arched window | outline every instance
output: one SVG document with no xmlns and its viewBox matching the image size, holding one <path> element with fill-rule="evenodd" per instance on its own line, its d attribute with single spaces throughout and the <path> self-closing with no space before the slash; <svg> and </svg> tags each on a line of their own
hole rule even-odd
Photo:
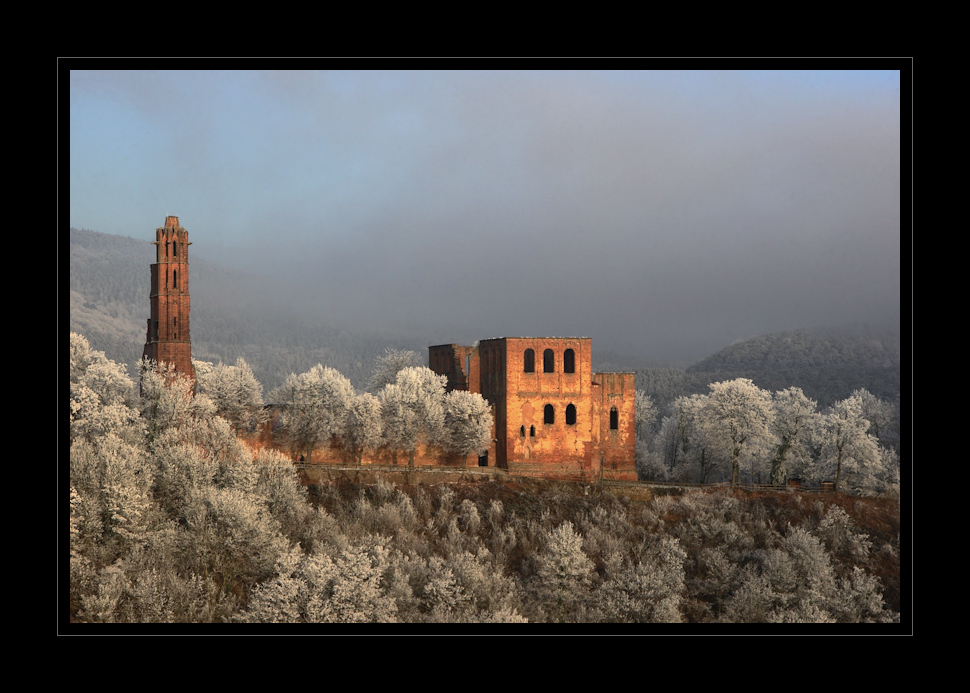
<svg viewBox="0 0 970 693">
<path fill-rule="evenodd" d="M 565 421 L 567 425 L 576 425 L 576 407 L 571 402 L 566 408 L 566 421 Z"/>
<path fill-rule="evenodd" d="M 530 437 L 534 438 L 535 436 L 535 426 L 533 425 L 531 426 L 530 427 Z"/>
<path fill-rule="evenodd" d="M 573 349 L 565 349 L 563 356 L 563 373 L 575 373 L 575 355 Z"/>
<path fill-rule="evenodd" d="M 551 404 L 547 404 L 544 408 L 544 424 L 554 424 L 555 420 L 554 408 Z"/>
<path fill-rule="evenodd" d="M 618 430 L 618 411 L 616 407 L 612 407 L 610 411 L 610 430 Z"/>
<path fill-rule="evenodd" d="M 543 372 L 548 373 L 554 372 L 554 352 L 550 349 L 546 349 L 543 354 Z"/>
<path fill-rule="evenodd" d="M 177 276 L 177 270 L 173 270 L 172 288 L 175 289 L 179 288 L 178 287 Z"/>
<path fill-rule="evenodd" d="M 521 427 L 520 425 L 520 436 L 524 438 L 525 436 L 525 428 L 523 424 Z"/>
<path fill-rule="evenodd" d="M 529 373 L 535 372 L 535 354 L 533 349 L 530 348 L 525 350 L 524 357 L 524 372 Z"/>
</svg>

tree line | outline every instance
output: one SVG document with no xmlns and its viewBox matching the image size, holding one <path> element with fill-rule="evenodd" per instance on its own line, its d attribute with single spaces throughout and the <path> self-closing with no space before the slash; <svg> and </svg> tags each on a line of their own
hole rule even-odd
<svg viewBox="0 0 970 693">
<path fill-rule="evenodd" d="M 638 391 L 638 410 L 644 410 L 642 425 L 638 425 L 637 450 L 638 475 L 643 479 L 706 483 L 723 481 L 784 484 L 795 478 L 805 483 L 832 482 L 836 490 L 860 494 L 899 493 L 900 472 L 898 407 L 862 389 L 822 410 L 796 386 L 772 392 L 757 387 L 750 379 L 738 378 L 710 384 L 708 393 L 677 397 L 664 417 L 658 417 L 650 398 Z"/>
<path fill-rule="evenodd" d="M 493 418 L 488 404 L 480 394 L 461 391 L 446 392 L 446 378 L 421 365 L 417 352 L 387 348 L 382 356 L 378 357 L 367 390 L 358 392 L 347 377 L 334 368 L 318 364 L 302 374 L 290 374 L 282 385 L 268 394 L 277 417 L 274 424 L 277 439 L 290 450 L 293 457 L 312 462 L 314 449 L 342 446 L 359 465 L 365 450 L 389 451 L 407 456 L 409 466 L 413 466 L 418 446 L 435 449 L 464 461 L 470 455 L 483 453 L 489 447 Z M 199 392 L 212 398 L 217 413 L 233 423 L 237 430 L 254 430 L 268 417 L 262 395 L 262 388 L 243 358 L 239 358 L 234 366 L 195 361 Z"/>
</svg>

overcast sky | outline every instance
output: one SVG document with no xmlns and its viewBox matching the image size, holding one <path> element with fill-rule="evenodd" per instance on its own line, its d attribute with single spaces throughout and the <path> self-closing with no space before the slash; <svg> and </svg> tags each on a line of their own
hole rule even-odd
<svg viewBox="0 0 970 693">
<path fill-rule="evenodd" d="M 290 307 L 306 302 L 308 313 L 370 328 L 406 325 L 427 332 L 427 345 L 504 336 L 588 336 L 597 348 L 680 362 L 699 359 L 739 339 L 788 329 L 900 319 L 900 76 L 896 71 L 876 72 L 95 72 L 75 71 L 70 76 L 70 226 L 151 240 L 167 214 L 177 214 L 189 232 L 194 256 L 299 285 Z"/>
</svg>

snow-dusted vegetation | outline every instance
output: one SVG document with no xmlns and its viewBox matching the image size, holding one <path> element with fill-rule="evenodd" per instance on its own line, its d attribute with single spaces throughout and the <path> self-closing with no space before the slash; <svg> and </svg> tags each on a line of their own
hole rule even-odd
<svg viewBox="0 0 970 693">
<path fill-rule="evenodd" d="M 633 501 L 579 485 L 493 481 L 406 485 L 380 478 L 369 485 L 344 481 L 304 486 L 286 454 L 244 445 L 236 432 L 252 425 L 263 400 L 245 363 L 200 368 L 198 393 L 185 381 L 145 365 L 140 387 L 79 335 L 70 335 L 70 570 L 68 606 L 72 622 L 137 623 L 647 623 L 694 622 L 891 622 L 899 619 L 899 496 L 787 493 L 759 496 L 725 490 Z M 363 447 L 381 441 L 380 407 L 392 398 L 353 393 L 335 375 L 328 390 L 346 409 L 341 425 L 324 416 L 326 425 Z M 418 435 L 432 435 L 462 454 L 480 443 L 472 423 L 485 415 L 476 402 L 445 400 L 438 409 L 424 405 L 425 424 Z M 859 412 L 848 404 L 827 427 L 824 464 L 834 465 L 860 434 L 849 426 Z M 798 459 L 796 411 L 805 404 L 790 396 L 783 401 L 756 399 L 766 416 L 772 405 L 792 411 L 775 427 L 779 441 L 788 440 L 784 460 Z M 405 365 L 382 386 L 417 391 L 434 385 Z M 727 429 L 713 429 L 711 440 L 733 452 L 740 440 Z M 773 427 L 755 422 L 758 434 L 768 435 Z"/>
</svg>

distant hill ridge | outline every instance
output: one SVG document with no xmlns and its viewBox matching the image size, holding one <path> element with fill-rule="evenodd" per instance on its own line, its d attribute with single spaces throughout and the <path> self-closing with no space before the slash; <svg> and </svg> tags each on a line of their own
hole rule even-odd
<svg viewBox="0 0 970 693">
<path fill-rule="evenodd" d="M 304 372 L 319 362 L 338 369 L 360 389 L 366 383 L 376 357 L 387 347 L 416 350 L 424 357 L 427 344 L 420 335 L 389 335 L 335 327 L 322 320 L 289 314 L 265 279 L 226 268 L 194 256 L 191 262 L 192 325 L 193 357 L 203 360 L 232 363 L 240 356 L 246 358 L 266 392 L 282 383 L 288 374 Z M 621 358 L 607 352 L 596 354 L 598 370 L 636 370 L 636 387 L 648 393 L 661 408 L 678 396 L 708 392 L 708 383 L 741 377 L 749 378 L 761 387 L 772 392 L 796 385 L 824 407 L 862 387 L 891 402 L 900 392 L 900 334 L 864 326 L 855 328 L 803 329 L 760 336 L 733 344 L 687 368 L 610 367 Z M 105 352 L 108 357 L 133 369 L 143 350 L 149 306 L 150 265 L 156 258 L 150 241 L 80 229 L 70 229 L 70 329 L 85 335 L 92 347 Z"/>
<path fill-rule="evenodd" d="M 899 333 L 889 330 L 863 326 L 804 329 L 769 334 L 735 343 L 687 368 L 685 373 L 716 381 L 743 377 L 749 378 L 759 386 L 772 392 L 796 385 L 823 407 L 847 396 L 854 390 L 864 388 L 883 399 L 893 401 L 900 393 L 901 354 Z"/>
<path fill-rule="evenodd" d="M 194 255 L 190 260 L 190 292 L 192 299 L 191 336 L 194 359 L 233 364 L 240 356 L 247 360 L 266 393 L 281 384 L 290 373 L 302 373 L 320 363 L 337 369 L 361 389 L 371 374 L 375 359 L 388 347 L 417 350 L 422 354 L 426 345 L 414 336 L 382 335 L 362 330 L 342 329 L 312 315 L 294 315 L 266 278 L 223 267 Z M 108 358 L 127 365 L 132 376 L 143 349 L 149 313 L 150 266 L 155 260 L 155 251 L 150 241 L 74 228 L 70 230 L 70 330 L 84 334 L 93 348 L 104 352 Z"/>
</svg>

